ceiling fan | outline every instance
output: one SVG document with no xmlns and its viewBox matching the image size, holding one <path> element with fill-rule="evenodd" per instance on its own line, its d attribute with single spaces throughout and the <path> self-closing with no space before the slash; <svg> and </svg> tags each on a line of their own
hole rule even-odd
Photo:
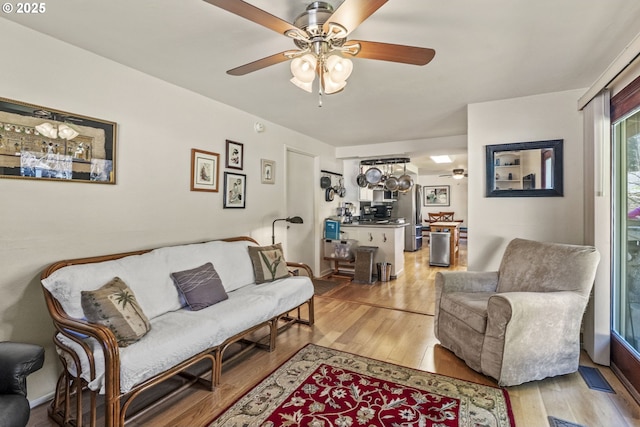
<svg viewBox="0 0 640 427">
<path fill-rule="evenodd" d="M 456 168 L 454 169 L 453 169 L 451 174 L 438 175 L 440 176 L 438 177 L 451 177 L 455 179 L 462 179 L 468 177 L 468 175 L 463 168 Z"/>
<path fill-rule="evenodd" d="M 311 92 L 313 82 L 318 75 L 320 95 L 337 93 L 343 89 L 354 65 L 347 57 L 354 57 L 418 65 L 425 65 L 431 61 L 435 55 L 434 49 L 359 40 L 347 40 L 347 36 L 359 25 L 389 0 L 346 0 L 335 10 L 330 3 L 322 1 L 315 1 L 308 5 L 305 11 L 297 17 L 292 24 L 277 17 L 244 1 L 238 0 L 203 0 L 213 5 L 291 38 L 298 49 L 281 52 L 226 71 L 230 75 L 241 76 L 291 59 L 292 83 L 306 91 Z"/>
</svg>

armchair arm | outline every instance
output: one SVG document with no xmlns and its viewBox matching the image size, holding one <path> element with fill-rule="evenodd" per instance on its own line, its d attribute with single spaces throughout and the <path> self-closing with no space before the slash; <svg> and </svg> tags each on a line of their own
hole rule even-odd
<svg viewBox="0 0 640 427">
<path fill-rule="evenodd" d="M 558 374 L 576 371 L 578 364 L 580 345 L 579 338 L 582 319 L 587 302 L 585 298 L 574 292 L 567 291 L 557 292 L 512 292 L 496 294 L 489 299 L 487 311 L 487 325 L 481 358 L 482 371 L 499 380 L 500 385 L 515 385 L 523 382 L 548 377 L 549 373 L 542 373 L 542 366 L 558 365 Z M 575 369 L 571 368 L 575 363 Z"/>
<path fill-rule="evenodd" d="M 440 300 L 443 293 L 456 292 L 496 292 L 498 281 L 498 272 L 450 271 L 452 272 L 437 272 L 435 278 L 435 282 L 436 296 L 435 294 L 436 319 L 438 316 L 438 309 L 440 304 Z"/>
<path fill-rule="evenodd" d="M 43 366 L 44 358 L 44 348 L 38 345 L 13 342 L 0 342 L 0 394 L 19 394 L 26 397 L 27 393 L 26 378 L 29 374 L 38 370 Z"/>
</svg>

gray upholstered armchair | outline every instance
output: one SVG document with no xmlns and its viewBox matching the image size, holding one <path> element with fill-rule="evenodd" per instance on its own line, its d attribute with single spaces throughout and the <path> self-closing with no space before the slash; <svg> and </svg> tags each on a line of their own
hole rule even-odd
<svg viewBox="0 0 640 427">
<path fill-rule="evenodd" d="M 13 342 L 0 342 L 0 427 L 22 427 L 27 424 L 30 414 L 30 406 L 27 397 L 26 377 L 43 366 L 44 358 L 44 348 L 38 345 Z"/>
<path fill-rule="evenodd" d="M 600 257 L 594 247 L 537 242 L 521 239 L 515 239 L 508 244 L 498 272 L 440 272 L 436 274 L 435 334 L 443 346 L 464 360 L 470 368 L 496 379 L 502 387 L 574 372 L 578 369 L 580 348 L 580 328 Z"/>
</svg>

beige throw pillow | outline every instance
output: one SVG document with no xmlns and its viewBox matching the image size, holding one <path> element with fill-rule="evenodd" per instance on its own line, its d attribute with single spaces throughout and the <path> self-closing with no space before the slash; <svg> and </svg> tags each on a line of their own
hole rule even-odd
<svg viewBox="0 0 640 427">
<path fill-rule="evenodd" d="M 281 244 L 279 243 L 274 245 L 261 247 L 253 246 L 248 247 L 250 257 L 253 265 L 257 285 L 258 284 L 273 281 L 282 278 L 287 277 L 289 274 L 284 257 Z"/>
<path fill-rule="evenodd" d="M 145 335 L 151 328 L 149 321 L 138 304 L 132 291 L 120 278 L 116 277 L 96 291 L 81 291 L 81 303 L 83 311 L 88 321 L 106 326 L 113 332 L 120 347 L 125 347 L 137 341 Z"/>
</svg>

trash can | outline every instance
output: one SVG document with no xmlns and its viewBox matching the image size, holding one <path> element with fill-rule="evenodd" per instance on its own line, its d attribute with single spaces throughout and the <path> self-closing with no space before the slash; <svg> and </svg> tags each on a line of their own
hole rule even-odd
<svg viewBox="0 0 640 427">
<path fill-rule="evenodd" d="M 354 277 L 353 282 L 358 283 L 362 283 L 373 284 L 373 262 L 375 253 L 379 247 L 371 246 L 360 246 L 356 249 Z"/>
<path fill-rule="evenodd" d="M 392 264 L 390 263 L 377 263 L 377 270 L 378 280 L 382 282 L 384 282 L 389 281 L 391 276 Z"/>
</svg>

